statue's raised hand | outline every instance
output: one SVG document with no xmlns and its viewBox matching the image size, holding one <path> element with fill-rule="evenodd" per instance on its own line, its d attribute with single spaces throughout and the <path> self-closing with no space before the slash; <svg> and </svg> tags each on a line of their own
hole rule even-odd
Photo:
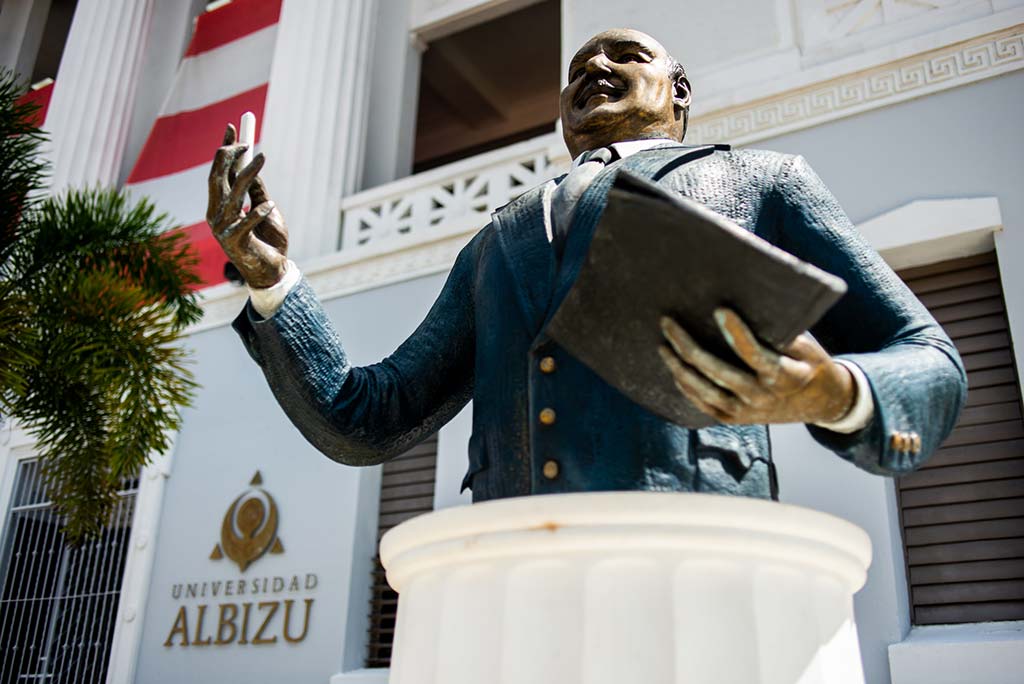
<svg viewBox="0 0 1024 684">
<path fill-rule="evenodd" d="M 856 399 L 856 384 L 849 370 L 837 362 L 807 333 L 800 335 L 780 353 L 763 345 L 739 316 L 729 309 L 719 308 L 714 315 L 724 339 L 747 367 L 740 368 L 724 361 L 704 349 L 675 321 L 667 316 L 662 319 L 662 330 L 667 343 L 658 349 L 681 393 L 703 412 L 721 422 L 734 424 L 803 423 L 833 423 L 848 414 Z"/>
<path fill-rule="evenodd" d="M 207 221 L 213 233 L 227 256 L 237 268 L 248 285 L 254 288 L 264 288 L 272 286 L 284 276 L 287 264 L 287 227 L 274 202 L 269 199 L 263 182 L 258 175 L 265 161 L 264 155 L 259 152 L 245 168 L 240 168 L 243 154 L 248 145 L 236 144 L 236 132 L 234 126 L 229 124 L 222 144 L 214 158 L 209 177 L 209 197 Z M 242 212 L 247 194 L 252 207 L 248 213 Z"/>
</svg>

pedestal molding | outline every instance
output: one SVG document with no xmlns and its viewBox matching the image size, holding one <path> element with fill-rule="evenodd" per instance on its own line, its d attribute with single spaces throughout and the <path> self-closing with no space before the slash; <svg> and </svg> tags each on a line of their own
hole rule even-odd
<svg viewBox="0 0 1024 684">
<path fill-rule="evenodd" d="M 871 544 L 861 528 L 826 514 L 776 502 L 718 495 L 656 492 L 609 492 L 548 495 L 506 499 L 442 510 L 406 521 L 383 536 L 380 555 L 391 583 L 400 594 L 390 676 L 391 684 L 469 684 L 499 680 L 504 684 L 559 684 L 570 681 L 597 684 L 739 681 L 766 684 L 864 684 L 851 595 L 865 584 Z"/>
</svg>

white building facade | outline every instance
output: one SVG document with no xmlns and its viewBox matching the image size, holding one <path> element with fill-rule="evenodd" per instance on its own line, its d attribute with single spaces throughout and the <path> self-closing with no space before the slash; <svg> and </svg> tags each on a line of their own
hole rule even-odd
<svg viewBox="0 0 1024 684">
<path fill-rule="evenodd" d="M 459 251 L 497 208 L 570 164 L 553 117 L 542 102 L 505 122 L 487 112 L 507 108 L 532 76 L 496 83 L 485 71 L 502 53 L 529 64 L 551 51 L 560 81 L 573 51 L 598 30 L 625 25 L 655 35 L 685 66 L 695 94 L 687 142 L 722 142 L 804 155 L 859 228 L 956 338 L 977 394 L 938 464 L 901 483 L 862 472 L 819 447 L 801 425 L 771 429 L 783 501 L 838 515 L 867 530 L 875 553 L 866 585 L 854 599 L 865 677 L 870 684 L 1015 682 L 1024 670 L 1024 429 L 1020 411 L 1020 361 L 1024 354 L 1024 169 L 1024 0 L 283 0 L 277 25 L 261 139 L 267 183 L 291 228 L 291 254 L 323 301 L 355 364 L 375 363 L 404 341 L 428 311 Z M 203 290 L 205 316 L 187 337 L 201 388 L 170 453 L 155 460 L 128 490 L 135 504 L 125 528 L 118 599 L 99 671 L 110 682 L 300 681 L 351 684 L 387 681 L 388 597 L 381 592 L 375 562 L 379 530 L 414 511 L 467 505 L 470 492 L 460 493 L 471 423 L 471 405 L 401 465 L 359 469 L 338 465 L 319 454 L 292 428 L 229 324 L 245 304 L 245 289 L 223 282 Z M 210 9 L 195 0 L 79 0 L 75 6 L 44 127 L 51 133 L 55 186 L 124 183 L 160 110 L 199 14 Z M 0 439 L 1 578 L 9 578 L 16 514 L 38 504 L 19 498 L 33 453 L 30 437 L 9 425 Z M 24 65 L 42 3 L 6 0 L 0 6 L 0 36 L 23 36 L 0 52 L 10 66 Z M 475 112 L 493 132 L 444 132 L 441 112 L 452 110 L 437 64 L 457 64 L 461 113 Z M 276 523 L 258 555 L 239 547 L 236 505 L 251 501 Z M 543 33 L 517 34 L 516 15 L 557 20 L 556 44 L 538 45 Z M 478 55 L 469 31 L 507 36 Z M 424 87 L 446 103 L 431 106 Z M 205 203 L 205 183 L 193 193 Z"/>
</svg>

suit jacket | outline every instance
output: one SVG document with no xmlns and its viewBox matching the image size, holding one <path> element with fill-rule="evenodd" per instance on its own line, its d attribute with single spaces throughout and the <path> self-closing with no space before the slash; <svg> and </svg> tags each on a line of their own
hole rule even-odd
<svg viewBox="0 0 1024 684">
<path fill-rule="evenodd" d="M 858 364 L 869 380 L 876 410 L 869 425 L 850 435 L 808 426 L 816 440 L 843 458 L 872 473 L 895 474 L 911 471 L 936 449 L 954 425 L 966 393 L 966 374 L 953 344 L 924 307 L 854 229 L 835 199 L 802 158 L 764 151 L 662 145 L 612 163 L 580 198 L 559 268 L 544 230 L 548 193 L 542 185 L 495 212 L 490 223 L 461 251 L 439 297 L 421 325 L 392 355 L 369 367 L 351 367 L 336 333 L 308 284 L 301 280 L 274 315 L 265 321 L 248 305 L 234 324 L 288 416 L 311 443 L 332 459 L 351 465 L 373 465 L 398 455 L 439 428 L 473 398 L 473 427 L 465 486 L 472 487 L 474 501 L 539 493 L 611 490 L 703 491 L 768 498 L 777 492 L 767 428 L 761 425 L 717 426 L 691 431 L 659 418 L 624 397 L 547 337 L 544 327 L 576 278 L 617 168 L 626 167 L 706 205 L 789 252 L 845 279 L 850 289 L 810 332 L 832 354 Z M 920 451 L 892 439 L 892 434 L 919 434 Z"/>
</svg>

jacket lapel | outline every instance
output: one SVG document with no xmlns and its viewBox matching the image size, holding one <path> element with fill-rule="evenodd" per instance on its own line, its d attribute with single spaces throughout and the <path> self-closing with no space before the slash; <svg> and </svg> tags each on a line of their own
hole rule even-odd
<svg viewBox="0 0 1024 684">
<path fill-rule="evenodd" d="M 636 153 L 619 162 L 612 164 L 598 176 L 580 199 L 567 240 L 561 266 L 557 271 L 553 251 L 545 230 L 545 222 L 550 216 L 550 192 L 565 176 L 550 180 L 532 189 L 493 213 L 492 222 L 502 251 L 515 283 L 516 298 L 534 334 L 543 330 L 574 282 L 588 250 L 592 235 L 602 212 L 617 169 L 625 168 L 649 178 L 659 178 L 680 165 L 715 152 L 715 145 L 691 146 L 666 144 Z"/>
<path fill-rule="evenodd" d="M 680 144 L 660 146 L 636 153 L 617 163 L 611 165 L 597 177 L 579 200 L 567 240 L 562 262 L 555 279 L 554 292 L 546 309 L 541 329 L 545 328 L 574 283 L 589 250 L 591 240 L 607 201 L 607 196 L 619 169 L 627 169 L 646 178 L 659 179 L 668 172 L 696 159 L 712 154 L 716 150 L 716 145 L 686 146 Z"/>
<path fill-rule="evenodd" d="M 548 181 L 528 191 L 512 202 L 493 212 L 492 221 L 502 252 L 515 284 L 516 298 L 531 327 L 531 334 L 539 329 L 550 299 L 555 273 L 554 255 L 545 230 L 545 219 L 549 215 L 551 191 L 562 177 Z"/>
</svg>

